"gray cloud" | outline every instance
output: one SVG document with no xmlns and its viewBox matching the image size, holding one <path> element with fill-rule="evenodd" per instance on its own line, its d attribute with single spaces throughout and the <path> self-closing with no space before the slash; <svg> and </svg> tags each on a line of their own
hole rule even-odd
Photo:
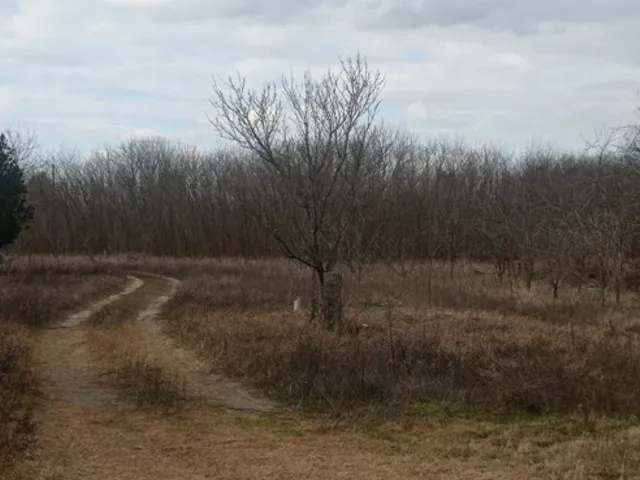
<svg viewBox="0 0 640 480">
<path fill-rule="evenodd" d="M 277 0 L 272 2 L 183 0 L 0 0 L 0 12 L 9 12 L 0 24 L 0 125 L 21 125 L 38 130 L 44 146 L 55 147 L 61 142 L 89 149 L 131 134 L 157 133 L 207 146 L 218 143 L 206 117 L 212 77 L 232 75 L 239 70 L 252 86 L 309 68 L 320 74 L 340 56 L 360 50 L 387 76 L 384 111 L 390 121 L 421 135 L 451 135 L 518 146 L 532 139 L 549 140 L 565 146 L 577 147 L 601 125 L 620 125 L 634 119 L 640 85 L 639 2 L 635 0 L 562 1 L 539 0 L 535 2 L 439 0 L 417 2 L 382 0 L 327 0 L 323 2 Z"/>
<path fill-rule="evenodd" d="M 494 0 L 485 2 L 454 0 L 436 1 L 426 2 L 402 2 L 392 3 L 387 9 L 383 8 L 380 13 L 370 20 L 363 20 L 363 24 L 392 28 L 418 28 L 428 26 L 451 26 L 463 24 L 478 23 L 484 22 L 497 10 L 507 2 L 500 0 Z"/>
<path fill-rule="evenodd" d="M 168 1 L 150 5 L 143 9 L 138 5 L 119 1 L 115 4 L 122 10 L 129 13 L 142 12 L 146 15 L 150 14 L 153 19 L 165 23 L 200 23 L 222 18 L 230 18 L 238 20 L 253 21 L 279 25 L 286 24 L 302 19 L 309 19 L 326 8 L 332 8 L 346 5 L 350 0 L 326 0 L 322 1 L 300 0 L 279 0 L 275 2 L 267 2 L 255 0 L 239 0 L 233 1 L 213 0 L 191 0 L 189 1 Z"/>
<path fill-rule="evenodd" d="M 19 8 L 17 0 L 5 0 L 1 2 L 0 3 L 0 14 L 5 15 L 10 15 L 14 14 L 19 11 Z"/>
<path fill-rule="evenodd" d="M 361 25 L 373 28 L 417 28 L 433 26 L 446 27 L 460 25 L 469 25 L 498 31 L 505 30 L 524 35 L 554 31 L 563 32 L 563 24 L 600 24 L 615 21 L 631 21 L 640 22 L 640 2 L 633 0 L 594 0 L 587 2 L 583 0 L 542 0 L 521 2 L 510 0 L 394 0 L 371 16 L 362 16 Z"/>
</svg>

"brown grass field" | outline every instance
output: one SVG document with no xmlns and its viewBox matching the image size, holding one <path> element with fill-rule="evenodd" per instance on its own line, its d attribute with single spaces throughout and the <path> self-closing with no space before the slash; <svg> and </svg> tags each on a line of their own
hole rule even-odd
<svg viewBox="0 0 640 480">
<path fill-rule="evenodd" d="M 346 317 L 351 326 L 367 325 L 346 335 L 333 334 L 308 323 L 305 312 L 292 312 L 293 299 L 306 292 L 306 272 L 284 260 L 164 259 L 131 255 L 115 257 L 12 257 L 3 268 L 0 313 L 0 479 L 156 479 L 351 478 L 640 479 L 640 370 L 639 299 L 635 293 L 624 293 L 620 307 L 600 307 L 596 291 L 566 287 L 554 302 L 548 286 L 538 281 L 530 292 L 515 282 L 498 282 L 487 265 L 459 263 L 452 276 L 447 265 L 435 265 L 429 289 L 425 271 L 405 272 L 384 264 L 367 266 L 358 277 L 346 273 Z M 88 318 L 69 322 L 69 314 L 123 289 L 128 273 L 143 281 L 143 286 L 92 313 Z M 170 276 L 183 281 L 156 317 L 141 314 L 156 298 L 169 292 L 168 279 L 145 276 L 144 272 Z"/>
</svg>

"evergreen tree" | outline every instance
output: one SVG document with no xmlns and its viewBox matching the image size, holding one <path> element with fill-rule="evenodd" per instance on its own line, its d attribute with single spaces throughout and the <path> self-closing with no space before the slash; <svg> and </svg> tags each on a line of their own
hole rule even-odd
<svg viewBox="0 0 640 480">
<path fill-rule="evenodd" d="M 27 190 L 23 172 L 18 162 L 17 156 L 8 143 L 5 135 L 0 132 L 0 249 L 9 245 L 16 239 L 33 215 L 33 208 L 27 203 Z"/>
</svg>

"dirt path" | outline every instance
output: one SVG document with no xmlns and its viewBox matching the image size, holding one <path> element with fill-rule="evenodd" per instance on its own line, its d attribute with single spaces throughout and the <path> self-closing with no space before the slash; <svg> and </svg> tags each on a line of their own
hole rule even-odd
<svg viewBox="0 0 640 480">
<path fill-rule="evenodd" d="M 112 389 L 106 387 L 95 376 L 89 358 L 83 325 L 90 317 L 101 309 L 125 296 L 133 293 L 145 284 L 137 277 L 128 277 L 129 283 L 122 291 L 94 303 L 81 311 L 71 315 L 55 327 L 45 330 L 41 337 L 36 354 L 36 358 L 40 374 L 43 380 L 43 391 L 45 398 L 51 401 L 58 401 L 67 402 L 79 405 L 98 405 L 122 408 L 123 404 L 118 399 L 118 393 Z"/>
<path fill-rule="evenodd" d="M 187 392 L 191 396 L 197 396 L 221 405 L 231 410 L 254 411 L 264 413 L 275 411 L 275 405 L 257 392 L 250 390 L 236 382 L 210 372 L 211 368 L 193 352 L 180 346 L 170 337 L 164 333 L 158 317 L 162 307 L 178 289 L 181 281 L 167 277 L 156 277 L 165 279 L 169 285 L 169 292 L 165 295 L 159 297 L 139 314 L 137 324 L 145 333 L 146 347 L 171 363 L 186 379 Z"/>
<path fill-rule="evenodd" d="M 39 340 L 36 355 L 37 368 L 43 381 L 44 404 L 38 414 L 38 442 L 31 459 L 24 463 L 18 473 L 20 478 L 57 480 L 68 479 L 127 478 L 135 479 L 152 478 L 211 478 L 203 473 L 192 476 L 196 471 L 207 472 L 206 466 L 201 465 L 195 470 L 186 463 L 173 458 L 174 437 L 185 439 L 191 435 L 189 428 L 178 428 L 175 422 L 179 417 L 166 417 L 151 412 L 137 411 L 133 405 L 124 400 L 120 392 L 99 376 L 100 368 L 89 350 L 87 337 L 93 327 L 87 320 L 108 305 L 134 293 L 146 284 L 139 277 L 128 277 L 128 283 L 122 291 L 99 301 L 68 317 L 57 326 L 43 332 Z M 206 367 L 190 352 L 179 347 L 163 333 L 157 317 L 162 307 L 175 292 L 180 284 L 178 280 L 165 278 L 168 287 L 165 293 L 155 298 L 138 313 L 136 326 L 145 333 L 145 347 L 162 356 L 186 377 L 190 394 L 204 396 L 208 403 L 222 404 L 234 409 L 263 412 L 272 410 L 271 403 L 253 396 L 239 385 L 208 375 Z M 201 413 L 225 415 L 219 408 L 208 408 L 200 404 L 199 410 L 184 415 L 201 417 Z"/>
<path fill-rule="evenodd" d="M 98 380 L 95 366 L 87 349 L 86 334 L 90 326 L 85 324 L 88 319 L 103 308 L 127 295 L 134 293 L 144 285 L 144 281 L 137 277 L 130 276 L 128 284 L 124 290 L 92 304 L 88 307 L 68 317 L 56 327 L 45 331 L 41 339 L 38 354 L 39 370 L 43 377 L 45 398 L 52 401 L 63 401 L 79 405 L 100 405 L 121 409 L 132 408 L 119 400 L 119 392 Z M 188 395 L 200 397 L 233 410 L 243 410 L 261 412 L 274 411 L 274 405 L 256 392 L 252 392 L 237 383 L 210 373 L 210 368 L 192 352 L 180 346 L 163 331 L 158 317 L 163 305 L 175 294 L 181 282 L 173 278 L 154 276 L 167 282 L 167 291 L 142 308 L 137 318 L 136 326 L 144 332 L 144 345 L 147 350 L 162 358 L 186 378 Z"/>
</svg>

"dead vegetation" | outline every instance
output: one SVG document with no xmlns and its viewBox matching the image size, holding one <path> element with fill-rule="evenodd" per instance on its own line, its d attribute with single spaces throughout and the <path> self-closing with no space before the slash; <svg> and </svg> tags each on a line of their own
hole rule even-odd
<svg viewBox="0 0 640 480">
<path fill-rule="evenodd" d="M 9 262 L 2 265 L 0 277 L 0 378 L 0 472 L 5 471 L 26 451 L 33 440 L 35 432 L 34 408 L 39 394 L 39 379 L 34 370 L 32 351 L 34 341 L 37 341 L 37 329 L 51 325 L 68 313 L 94 297 L 114 289 L 122 283 L 121 279 L 104 275 L 79 275 L 51 270 L 45 273 L 32 271 L 28 268 Z"/>
<path fill-rule="evenodd" d="M 352 332 L 358 335 L 338 335 L 309 324 L 304 314 L 291 312 L 291 303 L 302 287 L 290 280 L 296 271 L 283 264 L 280 268 L 238 267 L 237 273 L 190 279 L 165 309 L 172 332 L 211 361 L 212 368 L 249 381 L 294 404 L 334 411 L 357 408 L 396 410 L 413 403 L 429 402 L 478 407 L 491 412 L 522 411 L 535 414 L 580 412 L 587 419 L 599 414 L 628 416 L 640 414 L 640 337 L 624 329 L 631 324 L 635 298 L 625 296 L 626 306 L 615 311 L 599 308 L 597 295 L 558 303 L 541 294 L 509 285 L 502 286 L 488 275 L 472 276 L 464 268 L 451 280 L 446 269 L 437 270 L 429 298 L 425 298 L 418 278 L 402 279 L 380 265 L 357 283 L 350 279 L 351 300 L 346 310 L 349 324 L 367 325 Z"/>
<path fill-rule="evenodd" d="M 165 308 L 165 317 L 172 333 L 202 355 L 215 371 L 242 378 L 290 404 L 333 415 L 316 417 L 268 418 L 249 416 L 226 416 L 217 409 L 185 408 L 185 381 L 134 324 L 140 308 L 164 286 L 145 277 L 146 286 L 106 308 L 99 321 L 86 323 L 88 345 L 99 371 L 141 409 L 123 418 L 93 416 L 82 423 L 79 409 L 56 409 L 42 419 L 58 430 L 43 432 L 43 447 L 54 453 L 61 438 L 80 439 L 91 447 L 65 452 L 64 462 L 51 458 L 53 472 L 62 477 L 92 471 L 101 472 L 99 458 L 123 458 L 135 450 L 140 469 L 123 460 L 113 471 L 113 479 L 130 475 L 163 477 L 161 471 L 219 473 L 222 478 L 248 478 L 262 469 L 276 478 L 311 475 L 315 478 L 333 478 L 346 473 L 352 478 L 409 478 L 427 474 L 427 478 L 476 478 L 480 471 L 494 478 L 634 478 L 640 470 L 640 439 L 633 419 L 638 405 L 638 355 L 636 335 L 627 333 L 637 307 L 634 294 L 623 294 L 619 309 L 600 308 L 598 293 L 583 289 L 554 302 L 543 284 L 535 282 L 530 291 L 508 282 L 499 283 L 485 264 L 458 265 L 452 280 L 445 265 L 434 267 L 430 296 L 425 276 L 399 274 L 399 269 L 383 265 L 368 266 L 360 278 L 345 273 L 347 324 L 366 327 L 352 330 L 352 335 L 340 335 L 308 322 L 305 312 L 292 312 L 293 299 L 307 291 L 307 276 L 297 267 L 282 261 L 204 260 Z M 325 459 L 322 469 L 300 460 L 311 451 Z M 369 420 L 363 422 L 343 421 L 364 410 Z M 180 417 L 145 416 L 146 412 L 179 412 Z M 27 345 L 20 332 L 13 344 Z"/>
<path fill-rule="evenodd" d="M 89 336 L 89 341 L 92 346 L 103 374 L 107 376 L 112 384 L 122 390 L 126 399 L 141 408 L 154 408 L 167 413 L 174 413 L 181 409 L 186 398 L 185 379 L 161 358 L 155 355 L 147 349 L 139 331 L 132 325 L 121 325 L 108 330 L 92 331 Z"/>
<path fill-rule="evenodd" d="M 61 275 L 85 279 L 90 278 L 94 275 L 117 279 L 128 274 L 147 273 L 162 275 L 170 275 L 177 278 L 202 274 L 217 274 L 234 273 L 238 271 L 238 266 L 249 265 L 257 266 L 262 265 L 268 270 L 272 264 L 279 264 L 278 260 L 263 260 L 236 258 L 215 258 L 158 256 L 136 253 L 110 255 L 55 255 L 45 254 L 9 255 L 6 259 L 1 271 L 30 278 L 49 277 L 53 275 Z"/>
<path fill-rule="evenodd" d="M 33 437 L 35 425 L 33 417 L 33 409 L 38 382 L 33 370 L 32 359 L 32 339 L 28 331 L 23 327 L 6 323 L 0 318 L 0 473 L 7 470 L 14 462 L 29 446 Z"/>
<path fill-rule="evenodd" d="M 90 317 L 89 321 L 92 326 L 104 328 L 122 326 L 127 323 L 131 323 L 135 321 L 138 314 L 142 308 L 151 302 L 167 288 L 165 281 L 160 279 L 144 277 L 144 283 L 140 290 L 124 296 L 116 301 L 102 308 Z"/>
<path fill-rule="evenodd" d="M 148 304 L 168 288 L 165 280 L 146 277 L 144 285 L 132 294 L 125 296 L 94 314 L 89 320 L 91 327 L 86 333 L 92 351 L 101 371 L 114 385 L 122 390 L 126 399 L 133 402 L 140 408 L 154 408 L 166 413 L 175 413 L 181 409 L 186 398 L 185 379 L 164 359 L 147 346 L 141 330 L 134 325 L 139 314 Z"/>
<path fill-rule="evenodd" d="M 605 432 L 600 435 L 584 436 L 563 444 L 555 445 L 551 448 L 551 459 L 549 463 L 553 466 L 553 470 L 546 472 L 546 478 L 553 480 L 604 479 L 638 479 L 640 474 L 640 457 L 638 453 L 640 445 L 640 429 L 633 427 L 621 431 Z"/>
<path fill-rule="evenodd" d="M 259 386 L 284 403 L 343 419 L 389 419 L 370 431 L 373 438 L 419 462 L 418 448 L 429 452 L 429 466 L 446 458 L 450 463 L 432 478 L 476 478 L 480 471 L 490 472 L 490 478 L 536 478 L 559 479 L 609 478 L 632 479 L 640 474 L 640 436 L 637 428 L 640 400 L 640 337 L 632 332 L 639 303 L 633 293 L 622 293 L 618 308 L 602 308 L 598 289 L 572 287 L 559 299 L 554 299 L 545 283 L 535 280 L 530 288 L 513 281 L 500 281 L 488 265 L 459 263 L 451 276 L 449 265 L 435 264 L 428 276 L 418 270 L 409 274 L 397 265 L 369 265 L 357 276 L 345 274 L 348 301 L 345 310 L 348 334 L 339 335 L 309 322 L 306 312 L 292 312 L 292 300 L 308 290 L 305 275 L 296 267 L 276 263 L 238 266 L 235 273 L 196 276 L 188 280 L 165 308 L 165 318 L 174 336 L 194 349 L 217 371 Z"/>
<path fill-rule="evenodd" d="M 85 304 L 88 300 L 98 295 L 103 295 L 116 290 L 122 283 L 122 278 L 101 274 L 86 275 L 53 270 L 43 271 L 31 270 L 11 269 L 0 274 L 0 313 L 5 321 L 12 321 L 30 327 L 45 327 Z"/>
</svg>

